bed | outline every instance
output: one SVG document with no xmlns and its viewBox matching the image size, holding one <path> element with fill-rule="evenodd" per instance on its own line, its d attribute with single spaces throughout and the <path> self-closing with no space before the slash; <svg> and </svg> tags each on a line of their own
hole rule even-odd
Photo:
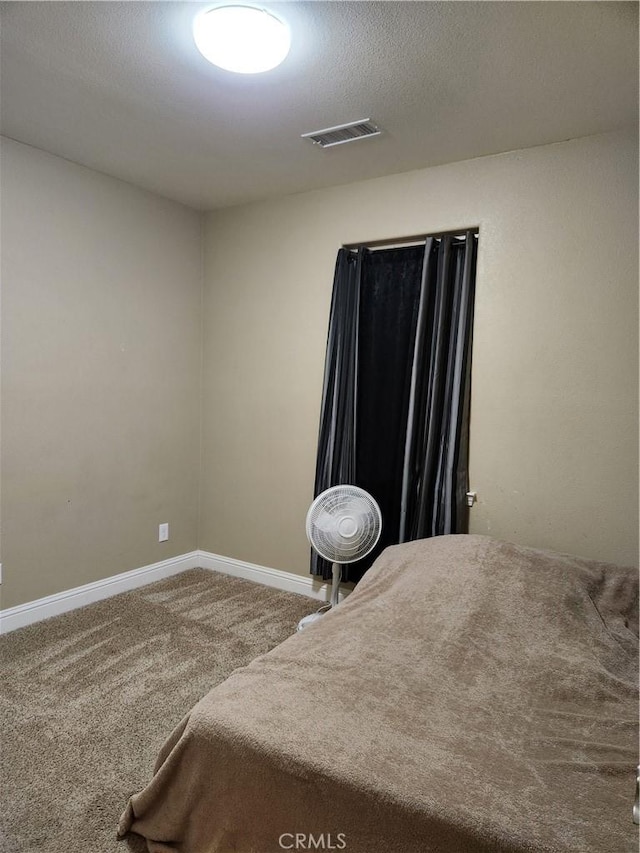
<svg viewBox="0 0 640 853">
<path fill-rule="evenodd" d="M 149 786 L 131 798 L 118 826 L 121 837 L 131 832 L 145 837 L 150 853 L 279 853 L 283 850 L 342 850 L 352 853 L 637 853 L 638 837 L 632 818 L 638 750 L 638 570 L 518 546 L 479 535 L 437 537 L 387 548 L 347 600 L 315 624 L 233 674 L 196 704 L 164 744 Z"/>
</svg>

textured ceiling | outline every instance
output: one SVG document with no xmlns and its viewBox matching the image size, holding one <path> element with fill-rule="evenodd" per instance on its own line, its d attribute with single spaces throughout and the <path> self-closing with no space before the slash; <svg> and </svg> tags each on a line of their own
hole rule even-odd
<svg viewBox="0 0 640 853">
<path fill-rule="evenodd" d="M 638 3 L 627 2 L 322 2 L 264 3 L 289 22 L 294 42 L 285 64 L 262 76 L 233 75 L 210 66 L 198 53 L 191 39 L 191 22 L 197 12 L 214 4 L 179 2 L 1 2 L 1 133 L 195 207 L 209 209 L 612 130 L 638 122 Z M 323 151 L 300 137 L 301 133 L 372 116 L 387 132 L 381 137 Z"/>
</svg>

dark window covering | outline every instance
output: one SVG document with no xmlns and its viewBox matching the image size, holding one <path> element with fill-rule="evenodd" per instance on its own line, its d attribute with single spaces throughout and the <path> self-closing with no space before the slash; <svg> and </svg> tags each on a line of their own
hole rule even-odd
<svg viewBox="0 0 640 853">
<path fill-rule="evenodd" d="M 477 236 L 469 230 L 462 240 L 451 235 L 427 238 L 424 246 L 372 250 L 365 248 L 339 250 L 336 265 L 328 335 L 314 494 L 339 483 L 353 483 L 369 491 L 382 507 L 383 533 L 376 551 L 363 561 L 343 567 L 343 579 L 357 581 L 385 546 L 418 538 L 467 530 L 468 451 L 471 351 Z M 312 552 L 311 573 L 330 579 L 331 565 Z"/>
</svg>

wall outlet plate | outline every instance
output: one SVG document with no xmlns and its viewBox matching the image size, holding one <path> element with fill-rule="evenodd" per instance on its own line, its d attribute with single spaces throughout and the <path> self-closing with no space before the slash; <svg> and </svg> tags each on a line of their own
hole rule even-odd
<svg viewBox="0 0 640 853">
<path fill-rule="evenodd" d="M 159 525 L 158 534 L 158 541 L 161 542 L 168 541 L 169 537 L 169 523 L 163 523 Z"/>
</svg>

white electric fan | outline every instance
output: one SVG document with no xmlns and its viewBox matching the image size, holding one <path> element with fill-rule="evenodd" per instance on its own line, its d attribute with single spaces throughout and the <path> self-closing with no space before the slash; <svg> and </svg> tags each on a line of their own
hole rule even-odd
<svg viewBox="0 0 640 853">
<path fill-rule="evenodd" d="M 311 546 L 323 558 L 333 563 L 330 605 L 322 608 L 317 612 L 303 618 L 298 625 L 298 632 L 320 618 L 326 610 L 338 605 L 339 586 L 341 578 L 342 565 L 354 562 L 367 556 L 377 544 L 382 530 L 382 520 L 380 508 L 374 498 L 366 491 L 358 487 L 344 484 L 329 488 L 316 497 L 309 509 L 306 520 L 306 533 Z"/>
</svg>

